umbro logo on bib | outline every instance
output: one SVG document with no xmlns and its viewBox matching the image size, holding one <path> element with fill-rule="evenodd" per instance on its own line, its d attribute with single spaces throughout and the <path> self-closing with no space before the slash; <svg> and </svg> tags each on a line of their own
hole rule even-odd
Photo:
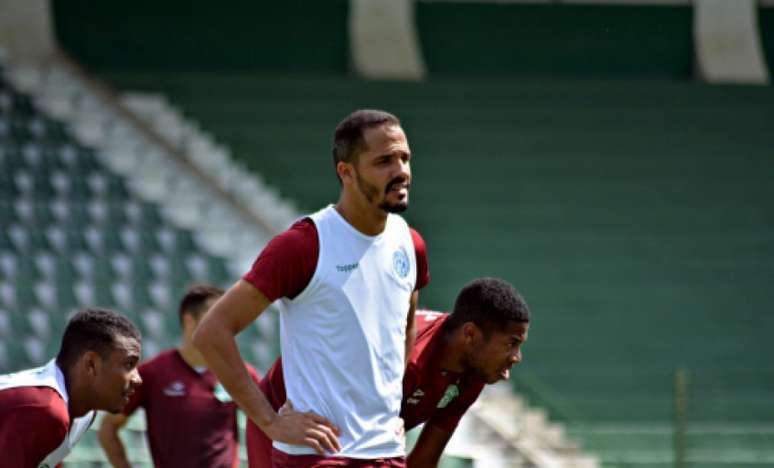
<svg viewBox="0 0 774 468">
<path fill-rule="evenodd" d="M 411 397 L 407 399 L 407 404 L 416 405 L 420 402 L 421 398 L 424 396 L 424 392 L 420 389 L 417 389 L 411 396 Z"/>
</svg>

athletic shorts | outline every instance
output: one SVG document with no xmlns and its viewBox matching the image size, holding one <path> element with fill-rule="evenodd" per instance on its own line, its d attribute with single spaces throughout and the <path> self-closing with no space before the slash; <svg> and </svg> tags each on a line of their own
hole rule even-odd
<svg viewBox="0 0 774 468">
<path fill-rule="evenodd" d="M 342 467 L 365 468 L 406 468 L 405 458 L 401 457 L 372 459 L 355 459 L 340 457 L 321 457 L 317 455 L 290 455 L 276 449 L 272 449 L 272 459 L 274 468 L 313 468 Z"/>
</svg>

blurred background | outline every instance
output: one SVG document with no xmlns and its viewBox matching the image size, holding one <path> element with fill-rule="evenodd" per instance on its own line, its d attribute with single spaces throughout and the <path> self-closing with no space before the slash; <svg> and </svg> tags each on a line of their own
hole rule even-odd
<svg viewBox="0 0 774 468">
<path fill-rule="evenodd" d="M 531 305 L 533 322 L 523 364 L 466 417 L 448 451 L 444 466 L 709 468 L 774 467 L 774 371 L 770 341 L 774 328 L 774 93 L 769 80 L 774 57 L 774 1 L 737 0 L 413 1 L 408 0 L 240 1 L 97 2 L 82 0 L 0 0 L 0 373 L 40 365 L 55 355 L 68 314 L 85 305 L 111 306 L 127 314 L 143 329 L 146 358 L 178 342 L 177 303 L 187 284 L 203 280 L 227 287 L 243 275 L 266 242 L 298 217 L 336 200 L 339 188 L 329 154 L 334 125 L 355 108 L 384 108 L 401 118 L 413 152 L 411 209 L 404 216 L 427 240 L 432 282 L 419 296 L 422 307 L 449 311 L 459 288 L 476 276 L 500 276 L 514 283 Z M 275 313 L 267 313 L 239 337 L 245 358 L 264 370 L 278 353 Z M 66 466 L 101 466 L 102 455 L 93 438 L 70 457 Z M 130 434 L 138 467 L 147 462 L 142 418 L 134 418 Z"/>
</svg>

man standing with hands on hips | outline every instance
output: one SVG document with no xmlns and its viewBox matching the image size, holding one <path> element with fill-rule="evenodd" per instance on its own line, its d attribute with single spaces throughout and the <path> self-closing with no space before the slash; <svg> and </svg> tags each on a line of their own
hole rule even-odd
<svg viewBox="0 0 774 468">
<path fill-rule="evenodd" d="M 326 466 L 403 467 L 405 451 L 400 411 L 403 375 L 407 350 L 413 342 L 413 316 L 420 288 L 429 282 L 425 243 L 397 213 L 407 210 L 411 178 L 409 145 L 399 120 L 391 114 L 373 109 L 353 112 L 338 125 L 334 133 L 333 160 L 341 188 L 339 201 L 295 223 L 291 228 L 274 238 L 258 257 L 250 271 L 223 296 L 204 317 L 194 335 L 194 342 L 215 374 L 246 413 L 274 442 L 273 460 L 276 466 L 322 467 Z M 280 310 L 281 347 L 288 403 L 277 413 L 246 372 L 233 337 L 277 299 Z"/>
</svg>

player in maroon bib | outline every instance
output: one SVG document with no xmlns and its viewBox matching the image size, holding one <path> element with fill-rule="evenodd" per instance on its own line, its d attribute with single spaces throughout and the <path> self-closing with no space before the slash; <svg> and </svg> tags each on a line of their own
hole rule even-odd
<svg viewBox="0 0 774 468">
<path fill-rule="evenodd" d="M 453 312 L 449 314 L 429 311 L 417 311 L 415 320 L 417 337 L 404 374 L 401 413 L 406 430 L 425 424 L 417 443 L 407 459 L 408 468 L 424 468 L 436 466 L 445 447 L 462 416 L 477 398 L 485 385 L 508 379 L 511 366 L 522 361 L 521 346 L 527 339 L 530 316 L 529 309 L 520 294 L 507 282 L 492 278 L 482 278 L 469 283 L 458 295 Z M 272 449 L 271 441 L 253 422 L 247 421 L 247 447 L 250 468 L 273 468 L 272 461 L 282 466 L 287 465 L 280 452 Z M 284 378 L 279 358 L 258 385 L 276 410 L 285 402 Z M 350 465 L 336 465 L 336 459 L 326 459 L 334 466 L 354 466 Z"/>
<path fill-rule="evenodd" d="M 124 409 L 123 414 L 105 416 L 99 432 L 100 443 L 114 467 L 130 467 L 118 432 L 133 412 L 140 407 L 145 409 L 147 421 L 147 436 L 154 465 L 159 468 L 195 467 L 208 468 L 234 468 L 239 466 L 236 405 L 214 376 L 205 366 L 202 358 L 191 345 L 190 337 L 199 319 L 223 293 L 221 289 L 205 285 L 197 285 L 189 289 L 180 304 L 180 317 L 183 334 L 182 345 L 177 349 L 167 350 L 139 366 L 139 372 L 144 381 Z M 255 370 L 248 366 L 249 373 L 257 381 Z"/>
</svg>

